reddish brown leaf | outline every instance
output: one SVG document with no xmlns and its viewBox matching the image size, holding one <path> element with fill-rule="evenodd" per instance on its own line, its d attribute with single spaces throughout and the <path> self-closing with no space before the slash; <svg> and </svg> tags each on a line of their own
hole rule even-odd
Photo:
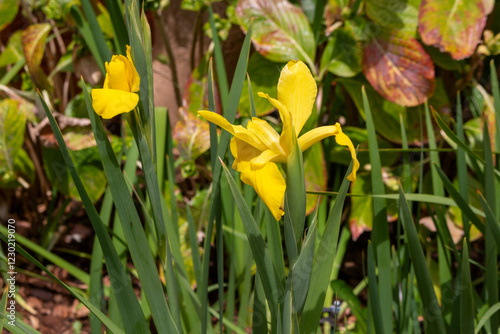
<svg viewBox="0 0 500 334">
<path fill-rule="evenodd" d="M 209 126 L 208 122 L 195 116 L 184 108 L 180 107 L 179 110 L 179 119 L 174 128 L 173 133 L 173 138 L 177 144 L 177 146 L 182 157 L 186 160 L 194 160 L 203 153 L 210 148 L 210 141 Z"/>
<path fill-rule="evenodd" d="M 422 39 L 425 44 L 434 46 L 443 51 L 449 52 L 453 58 L 458 60 L 471 56 L 480 40 L 482 32 L 486 23 L 487 15 L 493 10 L 494 0 L 472 0 L 462 1 L 458 0 L 436 1 L 422 0 L 419 11 L 419 18 L 418 29 Z"/>
<path fill-rule="evenodd" d="M 434 67 L 430 57 L 419 43 L 412 37 L 396 32 L 389 34 L 383 34 L 371 41 L 364 50 L 362 64 L 362 68 L 366 77 L 376 91 L 389 101 L 405 106 L 415 106 L 421 104 L 432 95 L 435 87 Z"/>
<path fill-rule="evenodd" d="M 252 40 L 259 53 L 268 59 L 275 62 L 286 62 L 291 59 L 300 59 L 309 64 L 314 63 L 316 48 L 314 36 L 308 20 L 301 8 L 285 0 L 239 0 L 235 9 L 235 13 L 243 30 L 246 31 L 253 20 Z"/>
</svg>

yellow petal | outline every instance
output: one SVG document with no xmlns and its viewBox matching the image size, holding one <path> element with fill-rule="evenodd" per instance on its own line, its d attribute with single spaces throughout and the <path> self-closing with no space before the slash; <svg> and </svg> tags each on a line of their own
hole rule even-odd
<svg viewBox="0 0 500 334">
<path fill-rule="evenodd" d="M 292 60 L 285 66 L 281 72 L 278 84 L 278 91 L 277 98 L 291 113 L 296 136 L 299 136 L 301 129 L 311 114 L 317 94 L 317 85 L 308 67 L 301 61 L 296 61 Z"/>
<path fill-rule="evenodd" d="M 264 144 L 277 154 L 281 154 L 284 155 L 285 153 L 280 145 L 280 136 L 272 126 L 264 120 L 255 117 L 247 123 L 247 129 L 254 133 L 255 135 L 259 137 Z"/>
<path fill-rule="evenodd" d="M 280 145 L 285 153 L 285 155 L 290 155 L 294 135 L 292 129 L 292 121 L 290 112 L 285 105 L 282 104 L 279 100 L 272 98 L 267 94 L 260 92 L 257 94 L 261 97 L 264 97 L 268 99 L 274 107 L 278 109 L 283 125 L 282 131 L 280 137 Z"/>
<path fill-rule="evenodd" d="M 351 173 L 347 178 L 351 181 L 355 181 L 356 179 L 356 173 L 359 168 L 360 165 L 358 160 L 356 156 L 356 152 L 352 143 L 352 142 L 348 136 L 343 133 L 340 128 L 338 135 L 337 133 L 336 137 L 336 141 L 339 145 L 348 146 L 351 156 L 353 160 L 353 168 Z"/>
<path fill-rule="evenodd" d="M 269 162 L 275 162 L 286 163 L 286 161 L 287 157 L 283 155 L 278 154 L 271 150 L 265 150 L 267 151 L 263 151 L 260 155 L 251 160 L 252 165 L 259 167 Z"/>
<path fill-rule="evenodd" d="M 336 123 L 335 125 L 331 126 L 325 126 L 313 129 L 314 130 L 309 131 L 297 139 L 301 147 L 302 151 L 306 150 L 314 144 L 332 135 L 336 137 L 336 141 L 339 145 L 348 146 L 353 160 L 353 169 L 351 173 L 347 178 L 351 181 L 356 181 L 356 173 L 359 168 L 359 162 L 356 157 L 356 152 L 352 143 L 349 137 L 343 133 L 340 124 Z"/>
<path fill-rule="evenodd" d="M 114 55 L 109 63 L 105 63 L 106 71 L 106 76 L 103 88 L 108 89 L 115 89 L 130 92 L 135 92 L 139 91 L 140 82 L 140 78 L 133 64 L 130 54 L 130 47 L 127 45 L 127 57 L 120 55 Z"/>
<path fill-rule="evenodd" d="M 127 57 L 130 62 L 132 66 L 128 67 L 128 79 L 130 82 L 130 86 L 131 92 L 137 92 L 139 91 L 140 83 L 140 78 L 138 73 L 134 65 L 131 55 L 131 49 L 129 45 L 126 46 L 126 51 Z"/>
<path fill-rule="evenodd" d="M 106 71 L 106 76 L 104 88 L 107 89 L 113 89 L 131 92 L 130 85 L 127 74 L 127 66 L 126 64 L 130 62 L 127 58 L 121 55 L 114 55 L 109 63 L 105 63 Z"/>
<path fill-rule="evenodd" d="M 230 123 L 223 117 L 217 113 L 205 110 L 198 111 L 198 115 L 203 117 L 207 120 L 219 126 L 230 133 L 234 136 L 244 141 L 255 148 L 261 151 L 267 150 L 268 148 L 256 134 L 240 125 L 235 126 Z"/>
<path fill-rule="evenodd" d="M 232 167 L 241 173 L 240 177 L 243 182 L 253 187 L 256 192 L 268 207 L 276 220 L 280 220 L 284 213 L 281 207 L 283 201 L 286 188 L 286 184 L 276 164 L 271 162 L 258 166 L 251 163 L 251 160 L 260 152 L 237 137 L 231 140 L 231 151 L 235 159 Z"/>
<path fill-rule="evenodd" d="M 302 152 L 306 150 L 314 144 L 330 136 L 337 135 L 341 129 L 340 125 L 337 123 L 332 126 L 326 126 L 315 128 L 309 131 L 303 135 L 298 138 L 299 145 L 301 146 Z"/>
<path fill-rule="evenodd" d="M 137 104 L 139 100 L 138 94 L 127 92 L 121 90 L 109 89 L 93 89 L 92 92 L 93 107 L 96 113 L 102 117 L 102 118 L 109 119 L 119 114 L 123 113 L 128 112 L 134 109 Z"/>
</svg>

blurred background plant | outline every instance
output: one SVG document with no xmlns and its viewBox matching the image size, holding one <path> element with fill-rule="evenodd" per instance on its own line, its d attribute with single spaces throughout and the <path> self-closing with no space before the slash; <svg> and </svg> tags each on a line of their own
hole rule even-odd
<svg viewBox="0 0 500 334">
<path fill-rule="evenodd" d="M 243 125 L 253 114 L 280 128 L 279 117 L 270 104 L 256 94 L 261 91 L 275 97 L 280 70 L 289 59 L 300 59 L 308 65 L 318 84 L 319 97 L 304 131 L 338 121 L 359 150 L 360 174 L 347 193 L 347 205 L 342 209 L 341 187 L 351 156 L 331 139 L 316 145 L 304 154 L 308 228 L 317 219 L 315 261 L 327 256 L 328 291 L 315 286 L 305 292 L 318 304 L 305 306 L 311 310 L 339 304 L 331 318 L 296 316 L 302 332 L 328 331 L 373 332 L 472 332 L 495 332 L 499 327 L 498 260 L 500 204 L 499 166 L 500 126 L 500 97 L 496 67 L 499 52 L 500 7 L 490 0 L 474 0 L 456 3 L 426 1 L 323 0 L 155 1 L 4 1 L 0 5 L 0 220 L 17 219 L 17 243 L 29 253 L 17 264 L 24 281 L 15 287 L 29 293 L 37 287 L 51 291 L 52 295 L 24 300 L 29 294 L 17 293 L 19 318 L 28 332 L 51 332 L 37 300 L 62 304 L 51 297 L 61 293 L 42 270 L 48 269 L 72 287 L 65 297 L 72 316 L 63 324 L 74 331 L 100 331 L 103 323 L 112 331 L 130 331 L 135 320 L 139 328 L 176 329 L 180 332 L 265 330 L 269 321 L 264 294 L 244 225 L 217 159 L 218 153 L 229 166 L 232 160 L 222 136 L 217 147 L 217 131 L 195 113 L 200 109 L 212 109 Z M 102 124 L 88 113 L 85 94 L 90 87 L 101 87 L 105 72 L 104 64 L 114 54 L 124 54 L 127 43 L 132 46 L 135 64 L 141 76 L 140 119 L 117 117 Z M 280 275 L 289 271 L 289 256 L 279 241 L 284 231 L 265 210 L 251 188 L 238 183 Z M 140 267 L 134 258 L 139 255 L 119 223 L 125 219 L 144 222 L 144 247 L 151 249 L 153 266 Z M 119 303 L 134 301 L 131 291 L 140 295 L 140 315 L 129 318 Z M 144 287 L 164 289 L 169 301 L 164 305 L 162 292 L 152 301 Z M 51 110 L 66 143 L 58 142 L 58 131 L 45 115 Z M 132 290 L 116 291 L 116 280 L 126 277 Z M 116 165 L 102 157 L 107 148 L 116 156 Z M 323 250 L 320 241 L 327 234 L 332 240 L 328 250 Z M 134 218 L 120 211 L 123 207 L 137 208 Z M 133 195 L 119 204 L 115 191 Z M 160 282 L 151 282 L 142 276 L 159 274 Z M 92 310 L 77 316 L 80 302 Z M 6 261 L 2 253 L 1 269 L 5 283 Z M 172 320 L 159 320 L 161 310 Z M 100 224 L 91 209 L 99 210 Z M 66 168 L 70 157 L 75 168 Z M 83 190 L 74 176 L 84 181 Z"/>
</svg>

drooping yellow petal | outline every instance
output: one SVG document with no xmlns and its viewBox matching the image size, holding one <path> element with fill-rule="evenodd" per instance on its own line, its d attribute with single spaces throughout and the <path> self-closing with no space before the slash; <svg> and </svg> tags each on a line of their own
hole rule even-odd
<svg viewBox="0 0 500 334">
<path fill-rule="evenodd" d="M 336 141 L 339 145 L 348 146 L 353 160 L 353 169 L 351 173 L 347 178 L 351 181 L 356 181 L 356 173 L 359 168 L 359 162 L 356 157 L 356 152 L 352 143 L 349 137 L 343 133 L 340 124 L 336 123 L 335 125 L 331 126 L 325 126 L 313 129 L 309 131 L 297 139 L 303 152 L 309 148 L 314 144 L 330 136 L 335 136 Z"/>
<path fill-rule="evenodd" d="M 293 138 L 292 124 L 292 120 L 290 112 L 279 100 L 272 98 L 267 94 L 260 92 L 257 94 L 261 97 L 264 97 L 268 99 L 274 107 L 278 109 L 283 125 L 280 137 L 280 145 L 284 151 L 286 155 L 290 154 Z"/>
<path fill-rule="evenodd" d="M 334 126 L 324 126 L 312 129 L 298 138 L 299 145 L 301 146 L 302 152 L 306 150 L 314 144 L 328 137 L 338 134 L 341 128 L 338 122 Z"/>
<path fill-rule="evenodd" d="M 92 92 L 93 107 L 96 113 L 102 117 L 102 118 L 109 119 L 119 114 L 129 112 L 135 108 L 139 100 L 138 94 L 114 89 L 93 89 Z"/>
<path fill-rule="evenodd" d="M 217 113 L 205 110 L 198 111 L 198 115 L 203 117 L 207 120 L 219 126 L 230 133 L 234 136 L 244 141 L 258 150 L 263 151 L 269 149 L 256 134 L 240 125 L 233 125 L 230 123 L 223 117 Z"/>
<path fill-rule="evenodd" d="M 301 61 L 290 60 L 281 72 L 278 84 L 278 89 L 277 98 L 290 112 L 292 116 L 293 124 L 296 136 L 299 136 L 301 130 L 308 118 L 310 117 L 317 94 L 317 85 L 308 67 Z"/>
<path fill-rule="evenodd" d="M 340 128 L 339 132 L 340 131 L 335 137 L 336 141 L 339 145 L 348 146 L 351 156 L 353 160 L 353 166 L 351 174 L 347 177 L 350 181 L 355 181 L 356 179 L 356 173 L 359 168 L 360 165 L 358 160 L 356 156 L 356 152 L 351 140 L 348 136 L 343 133 Z"/>
<path fill-rule="evenodd" d="M 253 187 L 258 195 L 268 207 L 276 220 L 280 220 L 284 213 L 281 207 L 283 201 L 286 188 L 286 184 L 276 164 L 271 161 L 261 165 L 254 165 L 251 161 L 259 155 L 259 151 L 238 138 L 233 137 L 231 141 L 231 151 L 235 159 L 232 168 L 240 172 L 240 177 L 243 182 Z"/>
</svg>

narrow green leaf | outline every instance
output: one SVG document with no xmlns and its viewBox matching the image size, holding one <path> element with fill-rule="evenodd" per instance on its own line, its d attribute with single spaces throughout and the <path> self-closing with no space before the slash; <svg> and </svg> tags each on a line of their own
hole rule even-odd
<svg viewBox="0 0 500 334">
<path fill-rule="evenodd" d="M 424 310 L 425 329 L 430 333 L 446 333 L 441 311 L 435 294 L 434 289 L 422 247 L 420 244 L 419 237 L 406 201 L 405 196 L 400 186 L 399 192 L 400 196 L 399 202 L 400 214 L 406 237 L 410 255 L 415 271 L 418 287 Z"/>
<path fill-rule="evenodd" d="M 34 252 L 59 267 L 63 268 L 68 271 L 69 274 L 79 280 L 84 284 L 89 284 L 89 274 L 77 267 L 55 254 L 49 251 L 37 244 L 17 233 L 16 238 L 16 242 L 20 244 Z M 7 234 L 7 229 L 4 225 L 0 225 L 0 232 L 6 234 Z"/>
<path fill-rule="evenodd" d="M 379 295 L 384 297 L 381 301 L 381 313 L 384 333 L 391 332 L 393 327 L 392 304 L 392 275 L 389 234 L 387 220 L 386 200 L 379 198 L 373 198 L 374 216 L 372 234 L 372 240 L 377 260 L 379 280 Z M 378 151 L 378 145 L 371 109 L 364 86 L 362 90 L 363 103 L 365 111 L 371 169 L 371 174 L 373 194 L 385 194 L 385 189 L 382 177 L 382 168 L 380 158 Z"/>
<path fill-rule="evenodd" d="M 460 283 L 460 333 L 467 334 L 474 332 L 474 308 L 472 292 L 471 276 L 469 258 L 469 253 L 467 244 L 467 240 L 464 239 L 463 243 L 462 254 L 462 259 Z"/>
<path fill-rule="evenodd" d="M 17 319 L 13 321 L 15 325 L 11 325 L 10 323 L 10 319 L 6 317 L 8 315 L 1 313 L 0 312 L 0 316 L 3 317 L 2 322 L 5 322 L 5 327 L 8 332 L 14 334 L 41 334 L 40 332 L 28 325 L 22 321 Z"/>
<path fill-rule="evenodd" d="M 293 313 L 300 317 L 302 313 L 310 286 L 314 254 L 317 225 L 317 219 L 315 218 L 312 225 L 309 228 L 300 254 L 291 271 L 291 287 L 293 298 L 292 303 L 293 309 Z"/>
<path fill-rule="evenodd" d="M 267 314 L 265 296 L 264 287 L 263 289 L 262 281 L 260 277 L 258 268 L 257 268 L 255 276 L 254 302 L 253 305 L 252 328 L 253 333 L 268 333 L 267 322 Z"/>
<path fill-rule="evenodd" d="M 471 150 L 469 146 L 464 143 L 464 141 L 460 140 L 457 135 L 455 135 L 451 129 L 448 126 L 437 112 L 433 109 L 432 108 L 432 113 L 437 123 L 440 128 L 450 139 L 467 152 L 470 156 L 470 157 L 475 159 L 484 164 L 484 160 Z"/>
<path fill-rule="evenodd" d="M 367 260 L 368 266 L 368 275 L 369 281 L 368 286 L 369 298 L 370 300 L 369 307 L 372 319 L 375 329 L 375 333 L 380 334 L 384 333 L 382 318 L 381 306 L 381 302 L 380 297 L 378 291 L 378 285 L 376 276 L 375 271 L 375 260 L 373 252 L 373 247 L 371 241 L 368 244 L 368 256 Z"/>
<path fill-rule="evenodd" d="M 139 215 L 135 208 L 135 204 L 129 194 L 127 185 L 123 177 L 122 172 L 110 144 L 106 133 L 102 123 L 93 109 L 91 99 L 88 91 L 84 89 L 84 94 L 87 106 L 87 110 L 91 121 L 97 144 L 114 201 L 131 255 L 134 264 L 140 280 L 156 326 L 159 332 L 177 333 L 179 330 L 176 326 L 165 299 L 162 286 L 158 276 L 157 270 Z M 83 81 L 81 86 L 85 87 Z M 156 175 L 153 176 L 156 181 Z"/>
<path fill-rule="evenodd" d="M 499 302 L 491 306 L 490 306 L 490 307 L 485 313 L 478 323 L 474 332 L 475 334 L 479 334 L 485 325 L 490 319 L 495 314 L 500 311 L 500 302 Z"/>
<path fill-rule="evenodd" d="M 288 230 L 293 231 L 294 246 L 286 243 L 289 255 L 295 252 L 294 257 L 290 259 L 290 264 L 294 265 L 297 256 L 300 252 L 300 248 L 302 243 L 303 234 L 306 215 L 306 192 L 302 151 L 297 141 L 292 146 L 291 154 L 288 156 L 286 166 L 286 181 L 285 206 L 286 208 L 284 220 L 285 224 L 285 232 L 286 234 L 287 224 L 291 224 Z M 289 251 L 294 248 L 293 252 Z"/>
<path fill-rule="evenodd" d="M 253 217 L 246 203 L 229 171 L 225 165 L 222 165 L 237 207 L 239 211 L 254 257 L 256 263 L 259 270 L 266 295 L 271 311 L 274 312 L 275 308 L 279 305 L 284 295 L 284 288 L 282 283 L 279 278 L 276 268 L 272 260 L 268 249 L 263 239 L 258 226 Z"/>
<path fill-rule="evenodd" d="M 94 314 L 99 318 L 106 327 L 113 333 L 124 333 L 120 328 L 105 315 L 96 307 L 90 302 L 76 289 L 69 286 L 60 280 L 54 275 L 44 266 L 37 260 L 27 252 L 16 242 L 16 252 L 23 256 L 29 261 L 48 274 L 55 281 L 62 286 L 90 310 Z M 0 234 L 0 238 L 6 243 L 8 243 L 8 239 L 2 230 Z M 19 236 L 20 235 L 16 235 L 16 241 Z"/>
<path fill-rule="evenodd" d="M 97 63 L 100 69 L 102 74 L 105 74 L 106 72 L 104 64 L 106 60 L 102 58 L 96 43 L 93 37 L 91 29 L 89 25 L 83 16 L 78 6 L 74 5 L 70 7 L 70 12 L 75 22 L 80 34 L 81 34 Z"/>
<path fill-rule="evenodd" d="M 111 286 L 115 293 L 125 331 L 131 333 L 135 332 L 142 333 L 149 333 L 149 329 L 135 294 L 132 288 L 130 278 L 126 273 L 104 225 L 97 211 L 92 203 L 78 174 L 65 143 L 63 136 L 52 114 L 40 94 L 40 101 L 44 108 L 60 148 L 66 164 L 77 188 L 93 227 L 99 239 L 99 243 L 102 248 L 107 267 L 110 274 Z"/>
<path fill-rule="evenodd" d="M 0 301 L 0 314 L 4 315 L 4 312 L 8 313 L 10 312 L 6 312 L 6 310 L 8 298 L 7 299 L 10 284 L 8 282 L 5 286 L 2 297 Z M 4 320 L 0 321 L 0 332 L 4 331 L 3 330 L 4 322 L 7 322 L 11 319 L 7 318 Z"/>
<path fill-rule="evenodd" d="M 310 285 L 303 312 L 299 322 L 300 326 L 300 333 L 315 333 L 319 323 L 327 289 L 329 282 L 336 251 L 342 215 L 342 211 L 350 181 L 346 178 L 352 170 L 352 161 L 340 187 L 337 197 L 330 208 L 330 213 L 326 225 L 313 261 L 312 275 Z"/>
<path fill-rule="evenodd" d="M 265 223 L 267 234 L 267 241 L 271 257 L 277 269 L 281 283 L 286 281 L 285 267 L 280 226 L 275 220 L 272 214 L 266 206 L 265 208 Z"/>
<path fill-rule="evenodd" d="M 114 41 L 115 45 L 118 46 L 117 50 L 120 54 L 124 54 L 126 50 L 126 46 L 129 42 L 126 25 L 123 16 L 123 7 L 121 1 L 115 0 L 104 0 L 105 5 L 109 12 L 112 23 L 115 36 Z"/>
<path fill-rule="evenodd" d="M 251 39 L 251 27 L 247 33 L 240 54 L 233 79 L 231 88 L 228 99 L 228 106 L 224 116 L 232 124 L 235 118 L 243 85 L 245 78 Z M 207 234 L 205 239 L 204 254 L 210 254 L 213 225 L 216 215 L 220 217 L 220 209 L 215 206 L 216 200 L 219 196 L 220 190 L 220 178 L 222 170 L 222 164 L 218 161 L 212 161 L 213 165 L 213 176 L 212 191 L 210 203 L 210 209 L 207 230 Z M 206 326 L 208 321 L 207 306 L 207 295 L 206 291 L 208 284 L 208 274 L 210 262 L 209 256 L 205 256 L 203 263 L 203 275 L 200 287 L 202 311 L 201 310 L 202 317 L 201 321 L 202 327 L 202 333 L 206 333 Z M 230 138 L 230 134 L 223 130 L 219 143 L 217 146 L 217 155 L 211 153 L 211 157 L 224 157 L 228 147 Z M 217 139 L 213 139 L 212 135 L 214 131 L 211 131 L 211 142 Z M 208 100 L 214 100 L 213 97 Z"/>
<path fill-rule="evenodd" d="M 457 175 L 459 186 L 459 192 L 464 201 L 468 203 L 468 177 L 466 160 L 465 151 L 461 146 L 457 146 Z M 457 97 L 457 102 L 456 115 L 457 113 L 456 127 L 457 137 L 460 141 L 465 142 L 465 136 L 463 128 L 463 115 L 462 111 L 461 96 L 459 91 Z M 470 220 L 466 214 L 462 211 L 462 222 L 465 240 L 469 243 Z"/>
<path fill-rule="evenodd" d="M 212 6 L 208 6 L 209 17 L 209 21 L 212 33 L 214 46 L 214 51 L 216 66 L 218 80 L 220 92 L 223 113 L 225 116 L 226 108 L 228 103 L 229 89 L 228 80 L 226 72 L 224 58 L 223 59 L 222 49 L 218 35 L 218 32 L 215 23 L 214 15 L 213 11 Z"/>
<path fill-rule="evenodd" d="M 81 5 L 88 23 L 89 28 L 92 34 L 93 39 L 95 43 L 101 59 L 105 62 L 111 61 L 111 56 L 112 54 L 108 46 L 105 41 L 103 33 L 98 23 L 97 18 L 91 4 L 89 0 L 82 0 Z"/>
<path fill-rule="evenodd" d="M 484 166 L 484 195 L 486 204 L 481 197 L 482 204 L 486 214 L 485 254 L 485 262 L 486 270 L 485 277 L 487 301 L 490 307 L 499 302 L 498 277 L 498 247 L 495 242 L 494 234 L 493 230 L 499 228 L 499 224 L 497 219 L 496 196 L 496 188 L 495 190 L 496 181 L 494 173 L 495 166 L 494 165 L 489 132 L 487 121 L 485 121 L 483 127 L 483 144 L 485 165 Z M 495 314 L 490 317 L 489 323 L 492 332 L 500 328 L 500 314 Z"/>
</svg>

